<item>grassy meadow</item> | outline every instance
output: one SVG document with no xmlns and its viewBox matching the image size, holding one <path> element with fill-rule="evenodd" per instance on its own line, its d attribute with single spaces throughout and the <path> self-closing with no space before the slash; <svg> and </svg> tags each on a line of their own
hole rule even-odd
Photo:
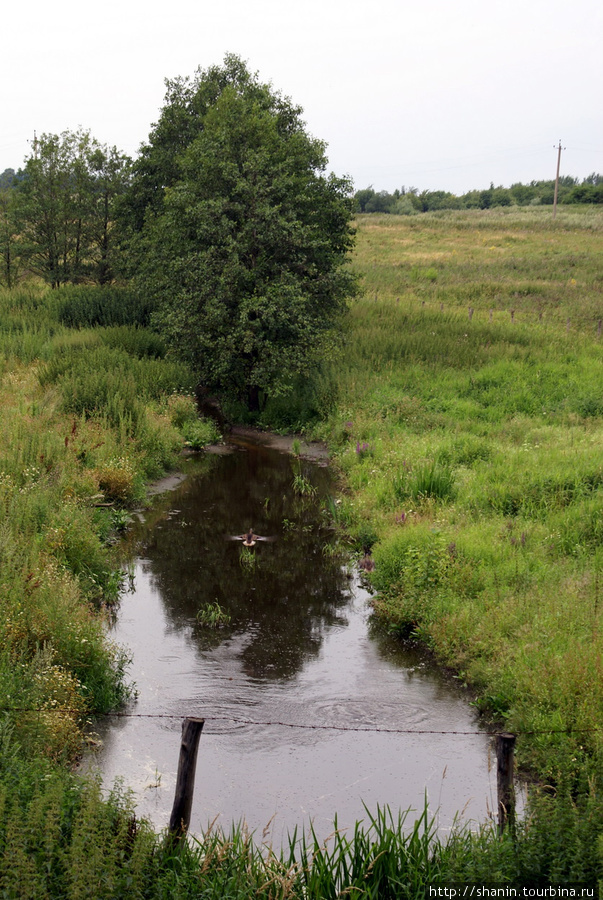
<svg viewBox="0 0 603 900">
<path fill-rule="evenodd" d="M 187 370 L 162 358 L 166 352 L 154 334 L 127 324 L 71 328 L 62 321 L 74 298 L 74 292 L 49 292 L 34 285 L 0 293 L 0 567 L 2 614 L 0 618 L 0 721 L 6 735 L 29 756 L 69 764 L 81 752 L 82 728 L 89 717 L 115 707 L 128 695 L 125 654 L 106 639 L 105 619 L 120 590 L 122 577 L 110 546 L 128 521 L 127 507 L 144 499 L 146 482 L 175 465 L 187 432 L 205 428 L 205 440 L 211 439 L 214 431 L 198 419 L 192 394 L 193 378 Z M 122 295 L 114 303 L 121 311 L 127 303 Z"/>
<path fill-rule="evenodd" d="M 344 350 L 330 372 L 320 372 L 320 405 L 301 398 L 294 415 L 331 405 L 331 413 L 313 430 L 329 441 L 341 475 L 342 501 L 330 513 L 374 558 L 375 611 L 383 627 L 424 643 L 474 689 L 477 708 L 518 733 L 519 759 L 548 789 L 532 796 L 527 817 L 500 839 L 492 827 L 440 836 L 425 814 L 414 823 L 383 810 L 367 812 L 367 822 L 321 846 L 311 835 L 293 835 L 290 846 L 274 852 L 242 827 L 193 838 L 176 849 L 136 818 L 126 790 L 103 796 L 98 784 L 71 775 L 87 720 L 117 706 L 128 696 L 127 659 L 107 638 L 105 626 L 123 579 L 112 549 L 131 507 L 144 501 L 146 483 L 177 462 L 182 446 L 201 447 L 216 435 L 195 413 L 192 373 L 167 358 L 161 338 L 146 327 L 148 309 L 126 290 L 71 287 L 52 292 L 30 284 L 0 294 L 0 896 L 9 900 L 188 898 L 421 898 L 434 886 L 465 882 L 533 886 L 596 882 L 602 871 L 603 799 L 601 765 L 601 617 L 603 564 L 603 357 L 599 321 L 603 314 L 603 214 L 564 206 L 553 224 L 550 208 L 360 217 L 354 266 L 363 282 L 363 295 L 352 303 Z M 271 414 L 287 421 L 282 403 Z"/>
<path fill-rule="evenodd" d="M 518 734 L 519 762 L 553 784 L 570 771 L 576 779 L 600 764 L 603 719 L 602 634 L 603 516 L 603 349 L 600 321 L 603 316 L 603 213 L 590 209 L 561 209 L 553 223 L 551 210 L 528 208 L 426 214 L 418 217 L 364 216 L 358 220 L 358 243 L 354 265 L 363 282 L 363 297 L 353 303 L 345 350 L 337 367 L 339 408 L 321 433 L 331 441 L 348 490 L 339 517 L 355 531 L 359 544 L 373 546 L 376 614 L 391 630 L 422 641 L 476 691 L 476 707 Z"/>
</svg>

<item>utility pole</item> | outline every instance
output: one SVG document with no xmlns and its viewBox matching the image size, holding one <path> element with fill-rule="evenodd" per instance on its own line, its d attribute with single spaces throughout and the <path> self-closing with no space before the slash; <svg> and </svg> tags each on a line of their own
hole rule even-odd
<svg viewBox="0 0 603 900">
<path fill-rule="evenodd" d="M 556 218 L 557 208 L 558 193 L 559 181 L 560 167 L 561 153 L 562 149 L 561 140 L 559 140 L 558 147 L 553 149 L 558 149 L 557 165 L 554 195 L 553 214 L 553 218 Z"/>
</svg>

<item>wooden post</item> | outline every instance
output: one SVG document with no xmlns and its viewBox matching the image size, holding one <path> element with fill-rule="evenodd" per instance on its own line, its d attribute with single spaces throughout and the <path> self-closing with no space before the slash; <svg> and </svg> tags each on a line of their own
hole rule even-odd
<svg viewBox="0 0 603 900">
<path fill-rule="evenodd" d="M 471 321 L 473 316 L 473 312 L 474 312 L 473 308 L 469 307 L 468 313 L 469 321 Z"/>
<path fill-rule="evenodd" d="M 197 756 L 199 740 L 205 719 L 190 717 L 183 719 L 181 744 L 174 801 L 169 823 L 169 832 L 172 837 L 179 838 L 185 835 L 189 827 L 192 807 Z"/>
<path fill-rule="evenodd" d="M 597 334 L 598 338 L 601 338 L 602 331 L 603 325 L 603 320 L 599 318 L 598 323 L 597 330 Z"/>
<path fill-rule="evenodd" d="M 558 150 L 557 163 L 556 175 L 554 191 L 553 216 L 554 220 L 556 218 L 557 208 L 558 193 L 559 183 L 560 165 L 561 155 L 562 148 L 561 144 L 561 140 L 559 140 L 558 148 L 553 148 Z"/>
<path fill-rule="evenodd" d="M 514 323 L 515 310 L 511 310 L 510 314 L 511 316 L 511 322 Z"/>
<path fill-rule="evenodd" d="M 496 745 L 497 763 L 498 834 L 501 835 L 508 823 L 512 829 L 515 821 L 515 797 L 513 777 L 514 773 L 514 751 L 516 735 L 508 733 L 499 733 L 497 737 Z"/>
</svg>

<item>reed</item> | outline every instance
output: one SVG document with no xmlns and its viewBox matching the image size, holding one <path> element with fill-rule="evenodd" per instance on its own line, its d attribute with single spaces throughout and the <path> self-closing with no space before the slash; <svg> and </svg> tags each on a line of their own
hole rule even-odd
<svg viewBox="0 0 603 900">
<path fill-rule="evenodd" d="M 205 604 L 197 613 L 196 618 L 198 623 L 202 626 L 215 629 L 230 624 L 231 617 L 226 610 L 222 607 L 218 601 L 213 602 Z"/>
<path fill-rule="evenodd" d="M 159 900 L 163 898 L 218 897 L 267 900 L 311 899 L 328 900 L 352 896 L 389 900 L 427 898 L 436 890 L 468 882 L 504 889 L 566 884 L 594 887 L 598 870 L 598 847 L 588 839 L 591 824 L 601 824 L 601 800 L 591 793 L 586 801 L 575 802 L 568 794 L 534 804 L 528 826 L 520 823 L 514 836 L 498 837 L 493 825 L 474 830 L 456 824 L 446 838 L 439 837 L 427 809 L 416 815 L 409 811 L 394 815 L 388 807 L 366 812 L 365 820 L 343 830 L 335 820 L 333 834 L 321 841 L 312 830 L 293 833 L 279 850 L 266 843 L 266 835 L 252 835 L 242 823 L 225 832 L 215 825 L 175 847 L 135 816 L 130 797 L 119 785 L 104 799 L 97 781 L 75 781 L 71 775 L 39 769 L 26 779 L 20 778 L 20 797 L 9 791 L 3 778 L 0 782 L 0 803 L 4 811 L 0 824 L 0 885 L 7 896 L 22 899 L 34 896 L 71 900 L 87 897 L 127 900 Z M 10 734 L 0 730 L 0 745 L 5 751 L 6 766 L 14 778 L 22 765 Z"/>
</svg>

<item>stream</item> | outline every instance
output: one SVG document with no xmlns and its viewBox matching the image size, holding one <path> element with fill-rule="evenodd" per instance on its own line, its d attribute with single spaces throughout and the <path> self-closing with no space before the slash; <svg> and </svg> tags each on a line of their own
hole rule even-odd
<svg viewBox="0 0 603 900">
<path fill-rule="evenodd" d="M 484 821 L 496 804 L 496 765 L 490 765 L 490 739 L 479 731 L 476 716 L 460 686 L 443 675 L 421 654 L 370 628 L 368 594 L 357 572 L 334 550 L 336 535 L 324 503 L 335 491 L 326 465 L 293 456 L 245 437 L 234 437 L 224 452 L 206 455 L 178 487 L 159 496 L 143 520 L 132 527 L 123 545 L 132 566 L 128 589 L 123 593 L 111 637 L 132 654 L 129 676 L 139 692 L 122 717 L 104 719 L 97 727 L 101 747 L 85 759 L 84 769 L 99 769 L 106 787 L 119 778 L 133 791 L 138 812 L 159 828 L 166 827 L 172 807 L 183 716 L 206 718 L 200 741 L 191 831 L 200 833 L 215 817 L 224 829 L 239 821 L 278 844 L 293 827 L 312 824 L 321 839 L 332 831 L 335 814 L 340 827 L 349 827 L 379 806 L 422 812 L 426 799 L 443 832 L 460 813 L 463 820 Z M 199 610 L 216 601 L 231 617 L 229 624 L 212 630 L 198 621 Z M 257 534 L 272 538 L 248 548 L 233 538 L 252 527 Z"/>
</svg>

